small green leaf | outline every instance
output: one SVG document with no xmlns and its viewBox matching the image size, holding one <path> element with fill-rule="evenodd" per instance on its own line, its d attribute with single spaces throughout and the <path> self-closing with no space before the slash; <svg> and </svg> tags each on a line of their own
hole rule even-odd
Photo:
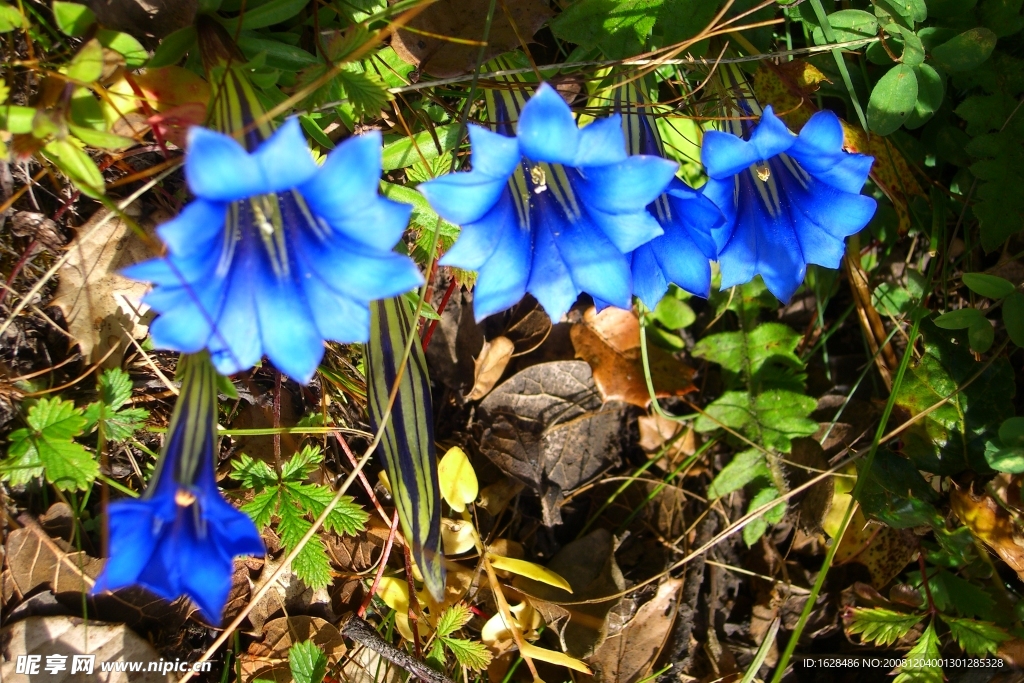
<svg viewBox="0 0 1024 683">
<path fill-rule="evenodd" d="M 392 97 L 378 76 L 372 73 L 360 70 L 356 64 L 346 64 L 338 73 L 337 79 L 343 90 L 344 94 L 353 106 L 357 116 L 376 116 Z"/>
<path fill-rule="evenodd" d="M 271 0 L 253 9 L 247 9 L 241 17 L 241 30 L 251 30 L 281 23 L 295 16 L 308 4 L 310 0 Z"/>
<path fill-rule="evenodd" d="M 690 306 L 670 293 L 669 292 L 661 299 L 651 316 L 669 330 L 676 330 L 686 328 L 696 320 L 696 315 Z"/>
<path fill-rule="evenodd" d="M 102 175 L 95 163 L 84 151 L 67 139 L 61 140 L 50 141 L 41 152 L 60 169 L 74 183 L 76 187 L 89 196 L 95 197 L 104 195 L 105 187 Z"/>
<path fill-rule="evenodd" d="M 54 0 L 53 5 L 53 14 L 58 27 L 62 32 L 69 36 L 76 37 L 84 35 L 92 25 L 96 23 L 96 15 L 91 9 L 84 5 L 76 3 Z"/>
<path fill-rule="evenodd" d="M 69 124 L 69 131 L 85 144 L 94 147 L 101 149 L 117 151 L 127 149 L 135 145 L 135 140 L 130 138 L 73 124 Z"/>
<path fill-rule="evenodd" d="M 6 2 L 0 1 L 0 33 L 8 32 L 26 25 L 25 19 L 18 8 L 11 6 Z"/>
<path fill-rule="evenodd" d="M 492 655 L 484 643 L 454 638 L 445 637 L 440 639 L 443 643 L 453 654 L 460 665 L 476 671 L 486 670 L 491 661 Z"/>
<path fill-rule="evenodd" d="M 1003 422 L 1000 427 L 998 433 L 1001 443 L 1007 447 L 1024 447 L 1024 417 L 1011 417 Z"/>
<path fill-rule="evenodd" d="M 791 440 L 803 436 L 809 436 L 818 430 L 818 423 L 809 417 L 817 405 L 813 398 L 787 390 L 772 390 L 751 398 L 746 392 L 727 392 L 706 408 L 706 415 L 701 415 L 694 424 L 697 432 L 710 432 L 719 429 L 718 422 L 738 431 L 751 440 L 766 448 L 787 452 L 791 451 Z"/>
<path fill-rule="evenodd" d="M 872 39 L 877 35 L 878 27 L 878 19 L 872 14 L 863 10 L 847 9 L 838 11 L 828 15 L 828 23 L 832 28 L 836 42 L 845 42 L 863 39 Z M 822 28 L 818 26 L 813 29 L 812 37 L 815 45 L 823 45 L 827 44 Z"/>
<path fill-rule="evenodd" d="M 918 85 L 918 97 L 913 112 L 904 125 L 909 129 L 915 129 L 921 126 L 930 119 L 942 104 L 945 93 L 945 76 L 928 64 L 918 64 L 914 67 Z"/>
<path fill-rule="evenodd" d="M 264 52 L 267 66 L 288 71 L 295 72 L 319 62 L 315 56 L 302 49 L 277 40 L 263 38 L 253 35 L 242 35 L 236 43 L 247 59 L 251 59 Z"/>
<path fill-rule="evenodd" d="M 23 484 L 41 475 L 58 488 L 65 490 L 86 490 L 100 471 L 97 462 L 81 445 L 74 442 L 73 438 L 82 434 L 87 420 L 71 401 L 44 398 L 31 408 L 26 419 L 29 427 L 16 430 L 9 435 L 8 457 L 0 464 L 0 468 L 14 485 Z"/>
<path fill-rule="evenodd" d="M 148 64 L 148 68 L 157 68 L 176 64 L 185 54 L 197 45 L 197 32 L 194 26 L 190 25 L 172 32 L 160 42 Z"/>
<path fill-rule="evenodd" d="M 104 65 L 103 47 L 98 40 L 94 38 L 85 43 L 74 57 L 71 62 L 65 69 L 65 74 L 71 79 L 84 83 L 92 83 L 99 79 L 102 74 Z"/>
<path fill-rule="evenodd" d="M 229 476 L 242 484 L 246 488 L 258 491 L 276 486 L 277 482 L 277 476 L 271 467 L 263 461 L 254 459 L 243 452 L 238 459 L 231 462 L 232 470 Z"/>
<path fill-rule="evenodd" d="M 847 628 L 848 632 L 852 634 L 860 634 L 863 640 L 882 646 L 891 645 L 905 636 L 922 620 L 923 616 L 915 614 L 905 614 L 881 608 L 853 608 L 848 615 L 849 622 Z"/>
<path fill-rule="evenodd" d="M 127 67 L 134 68 L 142 66 L 149 58 L 148 52 L 139 41 L 127 33 L 106 29 L 102 29 L 96 32 L 96 37 L 103 46 L 123 56 Z"/>
<path fill-rule="evenodd" d="M 744 541 L 748 547 L 752 547 L 765 533 L 769 524 L 776 524 L 783 518 L 786 508 L 785 502 L 780 502 L 779 504 L 771 508 L 747 524 L 743 529 L 742 533 Z M 749 513 L 778 498 L 780 493 L 774 486 L 767 486 L 759 491 L 750 499 L 747 512 Z"/>
<path fill-rule="evenodd" d="M 982 27 L 976 27 L 966 31 L 938 46 L 932 50 L 932 56 L 936 64 L 949 72 L 953 73 L 975 69 L 987 60 L 992 53 L 997 41 L 997 36 L 992 30 Z"/>
<path fill-rule="evenodd" d="M 950 628 L 950 633 L 956 641 L 967 654 L 976 657 L 996 656 L 999 644 L 1012 637 L 1003 629 L 990 622 L 977 621 L 972 619 L 961 619 L 942 615 L 942 618 Z"/>
<path fill-rule="evenodd" d="M 986 318 L 982 317 L 972 323 L 968 329 L 968 338 L 971 349 L 978 353 L 984 353 L 988 351 L 994 343 L 995 335 L 994 330 L 990 322 Z"/>
<path fill-rule="evenodd" d="M 966 329 L 985 319 L 984 314 L 979 310 L 972 308 L 966 308 L 957 310 L 950 311 L 937 317 L 934 321 L 935 325 L 940 328 L 949 330 Z"/>
<path fill-rule="evenodd" d="M 439 638 L 446 637 L 464 627 L 472 618 L 473 614 L 469 607 L 463 603 L 458 603 L 447 608 L 442 614 L 437 623 L 436 634 Z"/>
<path fill-rule="evenodd" d="M 23 133 L 28 133 L 32 131 L 33 123 L 37 111 L 33 107 L 14 105 L 7 105 L 0 107 L 0 129 L 16 134 Z"/>
<path fill-rule="evenodd" d="M 327 672 L 328 659 L 325 653 L 311 641 L 294 644 L 288 651 L 288 663 L 295 683 L 322 683 Z"/>
<path fill-rule="evenodd" d="M 941 666 L 936 666 L 940 659 L 939 641 L 933 623 L 929 623 L 923 634 L 911 650 L 906 654 L 904 666 L 900 667 L 900 672 L 892 683 L 943 683 L 944 677 Z"/>
<path fill-rule="evenodd" d="M 915 69 L 905 64 L 898 64 L 883 75 L 871 92 L 867 112 L 868 121 L 872 131 L 880 135 L 888 135 L 898 130 L 914 110 L 918 97 L 918 84 Z"/>
<path fill-rule="evenodd" d="M 410 137 L 404 136 L 386 143 L 383 148 L 383 170 L 388 171 L 408 167 L 424 159 L 430 161 L 455 148 L 459 142 L 459 124 L 450 124 L 442 126 L 437 126 L 431 131 L 422 131 Z M 435 142 L 435 134 L 440 147 Z"/>
<path fill-rule="evenodd" d="M 966 273 L 963 277 L 964 284 L 972 291 L 981 296 L 995 300 L 1002 299 L 1015 291 L 1014 285 L 1010 282 L 1000 277 L 982 273 Z"/>
<path fill-rule="evenodd" d="M 736 454 L 733 458 L 719 473 L 714 479 L 708 488 L 707 495 L 708 499 L 716 499 L 741 488 L 759 477 L 769 478 L 770 474 L 764 454 L 756 449 L 749 449 Z"/>
<path fill-rule="evenodd" d="M 1018 292 L 1014 292 L 1003 300 L 1003 321 L 1008 335 L 1013 342 L 1019 347 L 1024 347 L 1024 295 Z"/>
</svg>

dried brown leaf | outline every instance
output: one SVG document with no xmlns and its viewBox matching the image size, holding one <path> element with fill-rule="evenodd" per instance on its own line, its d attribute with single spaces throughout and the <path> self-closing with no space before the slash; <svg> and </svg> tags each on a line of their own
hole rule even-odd
<svg viewBox="0 0 1024 683">
<path fill-rule="evenodd" d="M 465 400 L 480 400 L 491 391 L 506 369 L 515 349 L 513 342 L 506 337 L 500 336 L 490 341 L 485 341 L 479 356 L 475 362 L 474 384 L 470 393 L 466 395 Z"/>
</svg>

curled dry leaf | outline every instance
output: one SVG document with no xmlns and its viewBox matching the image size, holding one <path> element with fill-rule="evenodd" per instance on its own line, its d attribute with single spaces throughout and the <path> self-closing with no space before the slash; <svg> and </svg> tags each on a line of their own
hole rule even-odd
<svg viewBox="0 0 1024 683">
<path fill-rule="evenodd" d="M 1018 530 L 1019 521 L 987 491 L 976 495 L 972 488 L 961 489 L 954 481 L 950 495 L 951 508 L 963 524 L 967 526 L 973 534 L 994 552 L 1024 580 L 1024 540 Z M 1021 502 L 1021 483 L 1019 477 L 1001 473 L 993 482 L 994 490 L 1003 496 L 1005 504 L 1019 509 Z"/>
<path fill-rule="evenodd" d="M 513 354 L 515 346 L 507 337 L 500 336 L 490 341 L 485 341 L 479 356 L 475 362 L 474 384 L 470 393 L 466 395 L 465 400 L 479 400 L 488 394 L 503 374 Z"/>
<path fill-rule="evenodd" d="M 129 344 L 127 334 L 139 339 L 145 336 L 147 327 L 141 323 L 140 316 L 145 309 L 140 301 L 148 288 L 147 284 L 130 280 L 117 273 L 120 269 L 153 256 L 151 250 L 126 222 L 114 216 L 99 226 L 110 214 L 104 210 L 97 213 L 77 231 L 77 235 L 69 246 L 69 258 L 58 272 L 59 285 L 52 304 L 61 308 L 67 322 L 70 336 L 78 342 L 84 356 L 91 362 L 97 362 L 113 348 L 102 367 L 118 367 Z"/>
<path fill-rule="evenodd" d="M 447 518 L 441 518 L 441 534 L 445 556 L 457 556 L 474 548 L 476 544 L 476 533 L 471 523 L 467 521 Z"/>
<path fill-rule="evenodd" d="M 102 680 L 106 683 L 161 683 L 177 680 L 171 674 L 147 671 L 149 662 L 160 662 L 160 654 L 147 642 L 122 624 L 112 624 L 66 616 L 33 617 L 16 622 L 3 631 L 5 661 L 0 667 L 0 679 L 7 681 L 28 680 L 28 676 L 16 672 L 18 655 L 41 655 L 41 670 L 50 654 L 67 656 L 65 670 L 55 674 L 45 673 L 38 677 L 56 683 L 86 680 L 85 675 L 79 672 L 71 674 L 72 656 L 77 655 L 95 655 L 94 680 L 100 680 L 99 664 L 107 662 L 143 662 L 141 672 L 130 674 L 114 671 L 102 674 Z"/>
<path fill-rule="evenodd" d="M 856 562 L 866 567 L 871 575 L 872 584 L 876 589 L 886 585 L 917 557 L 919 550 L 918 539 L 911 529 L 894 529 L 878 522 L 868 521 L 859 506 L 853 515 L 835 555 L 835 564 L 839 565 L 848 562 Z M 836 481 L 836 490 L 832 497 L 831 505 L 822 523 L 825 532 L 834 537 L 845 513 L 852 501 L 852 479 Z"/>
<path fill-rule="evenodd" d="M 442 78 L 457 76 L 472 71 L 478 64 L 481 41 L 487 40 L 482 62 L 522 45 L 519 38 L 527 42 L 553 16 L 549 4 L 543 0 L 505 0 L 496 4 L 489 34 L 485 34 L 490 3 L 459 0 L 439 0 L 415 16 L 393 35 L 392 46 L 404 61 L 418 65 L 423 72 Z"/>
<path fill-rule="evenodd" d="M 577 357 L 587 361 L 593 371 L 594 381 L 604 401 L 623 401 L 645 409 L 651 400 L 646 382 L 640 344 L 640 325 L 635 313 L 610 306 L 599 314 L 592 306 L 585 313 L 582 323 L 573 325 L 570 333 Z M 656 397 L 680 396 L 695 390 L 692 380 L 694 370 L 666 352 L 653 346 L 648 346 L 648 358 Z"/>
</svg>

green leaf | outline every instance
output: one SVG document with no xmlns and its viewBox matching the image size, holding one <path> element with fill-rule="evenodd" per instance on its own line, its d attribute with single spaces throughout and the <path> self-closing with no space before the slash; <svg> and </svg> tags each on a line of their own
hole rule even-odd
<svg viewBox="0 0 1024 683">
<path fill-rule="evenodd" d="M 244 488 L 259 491 L 277 486 L 277 477 L 273 469 L 264 461 L 254 459 L 248 455 L 243 453 L 238 459 L 231 462 L 232 470 L 229 476 L 237 481 L 241 482 Z"/>
<path fill-rule="evenodd" d="M 834 12 L 828 15 L 828 23 L 832 28 L 836 42 L 845 42 L 863 39 L 871 39 L 876 36 L 878 29 L 878 19 L 872 14 L 863 10 L 847 9 Z M 812 37 L 815 44 L 820 45 L 828 44 L 821 27 L 817 26 L 813 30 Z"/>
<path fill-rule="evenodd" d="M 813 434 L 818 428 L 817 422 L 808 418 L 816 406 L 816 399 L 787 390 L 771 390 L 753 398 L 745 392 L 727 392 L 707 407 L 706 415 L 702 415 L 695 421 L 695 429 L 699 432 L 713 432 L 720 427 L 714 420 L 740 432 L 752 441 L 766 448 L 789 453 L 792 439 Z"/>
<path fill-rule="evenodd" d="M 291 72 L 296 72 L 311 65 L 318 63 L 317 57 L 304 50 L 280 41 L 263 38 L 251 34 L 240 36 L 236 43 L 247 59 L 251 60 L 263 53 L 265 57 L 267 66 Z"/>
<path fill-rule="evenodd" d="M 102 175 L 95 163 L 84 151 L 67 139 L 62 140 L 58 139 L 48 143 L 42 150 L 43 155 L 51 161 L 84 193 L 92 197 L 102 196 L 106 190 Z"/>
<path fill-rule="evenodd" d="M 288 651 L 288 663 L 295 683 L 322 683 L 327 672 L 328 659 L 325 653 L 311 641 L 305 641 L 291 646 Z"/>
<path fill-rule="evenodd" d="M 992 623 L 970 619 L 960 619 L 941 615 L 944 622 L 949 626 L 951 635 L 966 653 L 975 657 L 996 656 L 999 644 L 1011 638 L 1005 630 Z"/>
<path fill-rule="evenodd" d="M 668 45 L 682 42 L 694 37 L 707 27 L 715 16 L 719 8 L 718 4 L 704 0 L 663 0 L 656 21 L 656 32 L 660 32 L 663 44 Z"/>
<path fill-rule="evenodd" d="M 849 611 L 847 631 L 851 634 L 860 634 L 862 639 L 880 646 L 892 645 L 905 636 L 923 619 L 923 615 L 905 614 L 882 608 L 855 608 Z"/>
<path fill-rule="evenodd" d="M 707 497 L 711 500 L 721 497 L 739 489 L 760 477 L 770 479 L 770 474 L 764 453 L 756 449 L 748 449 L 735 455 L 731 461 L 719 472 L 710 485 L 707 492 Z"/>
<path fill-rule="evenodd" d="M 307 445 L 282 466 L 282 481 L 292 481 L 300 483 L 308 478 L 318 467 L 323 461 L 324 457 L 320 447 L 315 445 Z"/>
<path fill-rule="evenodd" d="M 942 104 L 945 93 L 945 76 L 928 64 L 918 64 L 914 67 L 918 86 L 918 97 L 913 111 L 904 124 L 909 129 L 915 129 L 921 126 L 930 119 Z"/>
<path fill-rule="evenodd" d="M 26 21 L 19 9 L 10 5 L 6 2 L 0 1 L 0 33 L 8 32 L 26 25 Z"/>
<path fill-rule="evenodd" d="M 951 330 L 965 329 L 969 328 L 977 322 L 985 319 L 984 314 L 979 310 L 972 308 L 966 308 L 957 310 L 950 311 L 935 318 L 934 323 L 937 327 L 944 329 Z"/>
<path fill-rule="evenodd" d="M 358 64 L 346 64 L 339 72 L 337 78 L 346 98 L 353 106 L 357 116 L 376 116 L 387 104 L 393 98 L 380 79 L 376 74 L 359 70 Z"/>
<path fill-rule="evenodd" d="M 101 149 L 116 151 L 127 149 L 135 145 L 135 140 L 130 138 L 73 124 L 69 124 L 69 131 L 82 142 L 87 145 Z"/>
<path fill-rule="evenodd" d="M 1003 321 L 1008 335 L 1013 342 L 1019 347 L 1024 347 L 1024 295 L 1018 292 L 1014 292 L 1003 301 Z"/>
<path fill-rule="evenodd" d="M 1003 422 L 1000 427 L 998 433 L 1000 440 L 1005 447 L 1024 447 L 1024 417 L 1011 417 Z"/>
<path fill-rule="evenodd" d="M 997 40 L 997 36 L 992 30 L 982 27 L 976 27 L 966 31 L 938 46 L 932 50 L 932 56 L 936 64 L 945 70 L 952 73 L 975 69 L 988 59 L 995 47 Z"/>
<path fill-rule="evenodd" d="M 1009 295 L 1015 291 L 1014 285 L 1010 282 L 1000 277 L 982 273 L 967 273 L 963 275 L 963 282 L 970 290 L 981 296 L 995 300 L 1001 299 Z"/>
<path fill-rule="evenodd" d="M 252 500 L 241 507 L 242 511 L 250 516 L 256 526 L 260 529 L 266 528 L 270 525 L 279 505 L 279 491 L 275 488 L 269 489 L 257 494 Z"/>
<path fill-rule="evenodd" d="M 382 170 L 387 171 L 408 167 L 424 159 L 430 161 L 455 148 L 459 142 L 460 124 L 449 124 L 442 126 L 437 126 L 431 131 L 422 131 L 410 137 L 404 136 L 385 144 L 383 148 L 383 160 Z"/>
<path fill-rule="evenodd" d="M 476 671 L 486 670 L 491 661 L 492 655 L 484 643 L 454 638 L 445 637 L 440 639 L 453 654 L 460 665 Z"/>
<path fill-rule="evenodd" d="M 319 516 L 334 497 L 334 492 L 328 488 L 318 485 L 287 482 L 282 486 L 282 495 L 313 517 Z M 325 521 L 324 528 L 340 534 L 352 535 L 363 531 L 370 516 L 349 496 L 343 496 Z"/>
<path fill-rule="evenodd" d="M 0 468 L 13 485 L 24 484 L 41 475 L 58 488 L 65 490 L 86 490 L 99 472 L 98 464 L 83 446 L 74 442 L 73 438 L 82 434 L 87 420 L 71 401 L 44 398 L 30 409 L 26 421 L 29 427 L 13 431 L 9 437 L 8 457 L 0 464 Z"/>
<path fill-rule="evenodd" d="M 310 0 L 272 0 L 253 9 L 247 9 L 240 18 L 241 24 L 241 30 L 251 30 L 281 23 L 295 16 L 308 4 Z"/>
<path fill-rule="evenodd" d="M 986 318 L 982 317 L 972 323 L 968 329 L 968 336 L 969 344 L 972 350 L 978 353 L 985 353 L 990 349 L 994 342 L 995 335 L 994 330 L 990 322 Z"/>
<path fill-rule="evenodd" d="M 934 405 L 952 394 L 982 367 L 967 349 L 962 336 L 954 336 L 925 321 L 922 325 L 925 352 L 921 359 L 911 368 L 897 394 L 896 403 L 906 417 L 912 417 L 926 410 L 932 410 L 924 417 L 914 422 L 901 436 L 903 444 L 902 453 L 910 458 L 919 469 L 940 474 L 956 474 L 968 468 L 984 473 L 989 468 L 984 456 L 986 435 L 994 431 L 1001 422 L 1012 414 L 1012 398 L 1015 392 L 1013 374 L 1005 358 L 996 359 L 965 389 L 952 396 L 949 401 L 933 410 Z"/>
<path fill-rule="evenodd" d="M 85 83 L 91 83 L 99 79 L 102 74 L 104 65 L 103 47 L 99 41 L 95 38 L 85 43 L 74 57 L 69 65 L 63 69 L 68 78 Z"/>
<path fill-rule="evenodd" d="M 617 59 L 641 53 L 657 19 L 657 12 L 664 0 L 578 0 L 549 22 L 551 29 L 557 38 L 589 49 L 600 48 L 607 58 Z"/>
<path fill-rule="evenodd" d="M 669 330 L 677 330 L 685 328 L 692 324 L 696 319 L 696 315 L 690 306 L 669 292 L 659 302 L 650 316 Z"/>
<path fill-rule="evenodd" d="M 784 500 L 747 524 L 742 531 L 744 541 L 748 547 L 752 547 L 765 533 L 769 524 L 776 524 L 784 517 L 786 506 Z M 779 497 L 779 491 L 773 486 L 767 486 L 754 495 L 749 502 L 747 512 L 751 512 Z"/>
<path fill-rule="evenodd" d="M 862 467 L 858 471 L 859 476 L 866 476 L 866 482 L 858 500 L 865 514 L 898 529 L 937 524 L 941 525 L 942 517 L 934 505 L 938 496 L 916 468 L 908 459 L 895 454 L 887 448 L 879 448 L 870 471 L 865 475 Z"/>
<path fill-rule="evenodd" d="M 127 68 L 136 68 L 142 66 L 149 58 L 148 52 L 140 42 L 128 33 L 106 29 L 102 29 L 96 32 L 96 37 L 103 46 L 116 52 L 124 57 Z"/>
<path fill-rule="evenodd" d="M 90 431 L 97 426 L 101 419 L 101 411 L 105 438 L 114 441 L 122 441 L 129 438 L 144 426 L 145 421 L 149 418 L 149 411 L 142 408 L 133 408 L 117 411 L 98 400 L 88 405 L 84 413 L 88 421 L 86 430 Z"/>
<path fill-rule="evenodd" d="M 914 110 L 918 97 L 918 84 L 915 69 L 905 64 L 898 64 L 883 75 L 871 92 L 867 110 L 868 123 L 872 131 L 880 135 L 888 135 L 898 130 Z"/>
<path fill-rule="evenodd" d="M 749 332 L 742 330 L 716 334 L 700 340 L 693 348 L 693 355 L 719 364 L 730 373 L 749 379 L 749 383 L 755 390 L 774 384 L 773 380 L 781 380 L 781 384 L 787 388 L 800 388 L 799 383 L 785 381 L 787 371 L 802 370 L 803 362 L 794 352 L 801 339 L 801 335 L 791 328 L 781 323 L 764 323 Z"/>
<path fill-rule="evenodd" d="M 293 568 L 300 579 L 308 586 L 316 590 L 326 587 L 331 581 L 330 563 L 323 542 L 317 537 L 313 537 L 302 548 L 293 563 Z M 290 551 L 297 546 L 306 532 L 311 528 L 312 524 L 301 509 L 287 496 L 286 490 L 283 486 L 280 490 L 282 499 L 277 510 L 278 518 L 277 531 L 284 546 Z"/>
<path fill-rule="evenodd" d="M 148 68 L 157 68 L 176 64 L 189 51 L 197 45 L 197 32 L 194 26 L 190 25 L 172 32 L 160 42 L 148 64 Z"/>
<path fill-rule="evenodd" d="M 900 668 L 900 672 L 892 683 L 943 683 L 944 679 L 941 667 L 935 665 L 940 658 L 939 641 L 933 623 L 929 623 L 923 634 L 914 646 L 906 655 L 906 664 Z"/>
<path fill-rule="evenodd" d="M 986 443 L 985 457 L 991 468 L 996 471 L 1016 474 L 1024 471 L 1024 447 L 999 447 L 991 442 Z"/>
<path fill-rule="evenodd" d="M 473 614 L 469 607 L 463 603 L 458 603 L 447 608 L 438 619 L 436 630 L 437 637 L 442 638 L 450 635 L 456 631 L 464 627 L 472 618 Z"/>
<path fill-rule="evenodd" d="M 84 5 L 76 3 L 53 0 L 53 15 L 59 29 L 68 36 L 77 37 L 84 35 L 92 25 L 96 23 L 96 15 L 91 9 Z"/>
</svg>

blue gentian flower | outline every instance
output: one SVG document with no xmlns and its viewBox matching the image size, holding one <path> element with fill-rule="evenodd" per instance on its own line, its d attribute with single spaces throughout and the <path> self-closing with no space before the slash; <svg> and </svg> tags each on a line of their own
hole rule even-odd
<svg viewBox="0 0 1024 683">
<path fill-rule="evenodd" d="M 717 247 L 724 288 L 749 281 L 759 273 L 770 291 L 783 302 L 788 301 L 804 279 L 808 263 L 838 269 L 845 250 L 844 238 L 862 230 L 875 213 L 876 200 L 860 194 L 874 158 L 842 151 L 843 130 L 836 115 L 825 110 L 814 114 L 795 136 L 767 105 L 758 123 L 746 136 L 716 131 L 705 133 L 701 155 L 710 179 L 703 191 L 724 213 L 726 223 L 712 231 Z"/>
<path fill-rule="evenodd" d="M 300 382 L 309 382 L 323 355 L 323 341 L 366 342 L 369 332 L 369 301 L 403 294 L 423 281 L 413 260 L 392 251 L 407 225 L 411 207 L 378 196 L 381 167 L 381 136 L 377 131 L 352 137 L 331 152 L 320 168 L 313 160 L 296 119 L 292 118 L 250 153 L 231 137 L 199 127 L 191 128 L 184 173 L 195 200 L 157 231 L 168 248 L 168 255 L 126 269 L 127 276 L 156 283 L 144 301 L 161 314 L 149 328 L 155 347 L 191 353 L 207 348 L 219 372 L 227 375 L 250 368 L 265 354 L 277 368 Z"/>
<path fill-rule="evenodd" d="M 472 171 L 446 175 L 418 187 L 442 218 L 461 225 L 463 233 L 439 263 L 479 271 L 474 294 L 474 310 L 478 319 L 513 306 L 528 292 L 535 296 L 554 322 L 559 320 L 582 292 L 615 306 L 630 308 L 632 287 L 627 253 L 664 232 L 645 207 L 663 192 L 674 176 L 676 163 L 654 156 L 628 156 L 618 115 L 578 128 L 569 107 L 553 88 L 543 83 L 520 111 L 516 137 L 474 126 L 470 127 Z M 500 131 L 512 134 L 507 110 L 496 119 Z"/>
<path fill-rule="evenodd" d="M 217 375 L 206 353 L 180 358 L 181 392 L 176 403 L 157 469 L 143 497 L 137 500 L 121 500 L 108 505 L 109 557 L 93 591 L 111 590 L 138 584 L 169 600 L 185 595 L 191 597 L 211 623 L 219 623 L 230 588 L 234 557 L 238 555 L 264 555 L 264 545 L 251 519 L 225 501 L 217 489 L 214 472 L 216 448 Z"/>
<path fill-rule="evenodd" d="M 691 188 L 675 176 L 666 190 L 647 207 L 664 231 L 664 235 L 657 237 L 635 249 L 630 256 L 634 294 L 650 309 L 655 308 L 671 283 L 691 293 L 707 298 L 710 292 L 711 271 L 710 262 L 716 259 L 717 250 L 711 231 L 723 222 L 722 212 L 702 192 Z M 632 154 L 666 156 L 650 107 L 632 82 L 616 88 L 615 107 L 621 114 L 628 151 Z"/>
</svg>

